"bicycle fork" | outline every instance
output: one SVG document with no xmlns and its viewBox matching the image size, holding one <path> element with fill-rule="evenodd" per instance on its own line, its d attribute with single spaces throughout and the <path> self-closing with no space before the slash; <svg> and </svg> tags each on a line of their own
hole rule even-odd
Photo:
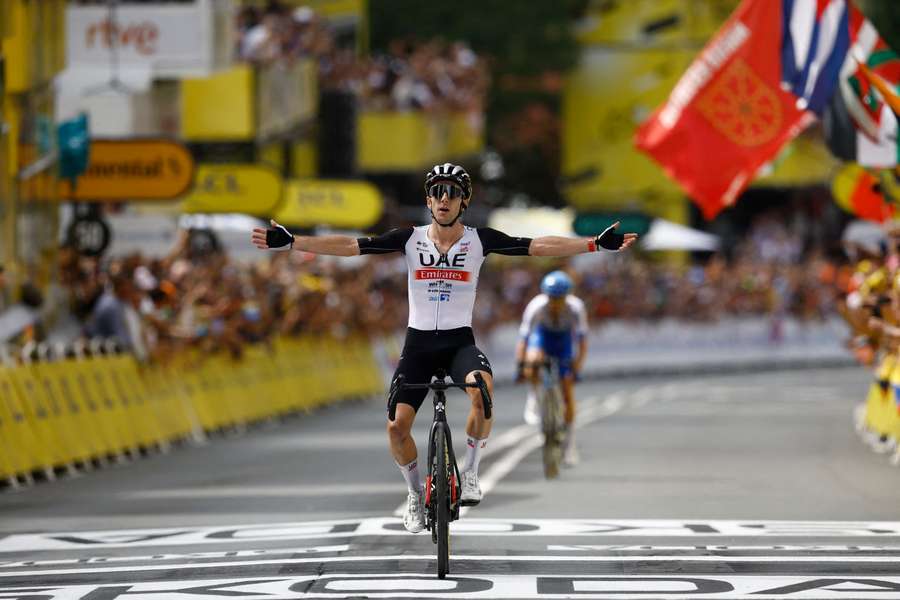
<svg viewBox="0 0 900 600">
<path fill-rule="evenodd" d="M 435 417 L 429 434 L 428 453 L 428 468 L 425 485 L 426 528 L 434 533 L 433 526 L 435 522 L 434 507 L 431 501 L 435 486 L 433 470 L 435 462 L 435 433 L 438 428 L 442 429 L 446 442 L 450 468 L 450 480 L 448 485 L 450 492 L 450 510 L 451 520 L 459 519 L 460 497 L 460 476 L 453 446 L 450 428 L 446 426 L 445 398 L 443 392 L 435 392 L 434 406 L 435 410 Z"/>
</svg>

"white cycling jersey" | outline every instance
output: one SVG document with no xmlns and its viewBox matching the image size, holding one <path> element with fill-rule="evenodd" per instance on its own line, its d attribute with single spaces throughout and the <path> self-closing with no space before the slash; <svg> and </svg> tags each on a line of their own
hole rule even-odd
<svg viewBox="0 0 900 600">
<path fill-rule="evenodd" d="M 527 255 L 531 238 L 515 238 L 493 229 L 465 227 L 462 237 L 454 243 L 446 254 L 441 254 L 427 234 L 429 225 L 400 229 L 396 229 L 378 237 L 358 238 L 361 254 L 385 253 L 399 251 L 405 254 L 408 270 L 409 327 L 418 330 L 446 330 L 471 326 L 479 271 L 486 256 L 491 253 L 511 255 Z"/>
<path fill-rule="evenodd" d="M 527 338 L 535 329 L 540 328 L 553 333 L 570 333 L 575 337 L 580 338 L 587 334 L 588 327 L 586 310 L 584 302 L 579 298 L 571 294 L 566 296 L 564 305 L 557 315 L 553 315 L 549 308 L 549 297 L 542 293 L 532 299 L 526 307 L 520 327 L 519 333 L 522 338 Z"/>
</svg>

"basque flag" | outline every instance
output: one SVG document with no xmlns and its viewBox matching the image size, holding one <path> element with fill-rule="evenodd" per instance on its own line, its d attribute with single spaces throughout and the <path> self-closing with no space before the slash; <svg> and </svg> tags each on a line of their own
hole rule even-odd
<svg viewBox="0 0 900 600">
<path fill-rule="evenodd" d="M 842 65 L 847 55 L 850 45 L 849 9 L 846 0 L 782 0 L 782 46 L 781 51 L 782 87 L 797 96 L 797 105 L 801 110 L 808 109 L 820 116 L 835 90 Z"/>
</svg>

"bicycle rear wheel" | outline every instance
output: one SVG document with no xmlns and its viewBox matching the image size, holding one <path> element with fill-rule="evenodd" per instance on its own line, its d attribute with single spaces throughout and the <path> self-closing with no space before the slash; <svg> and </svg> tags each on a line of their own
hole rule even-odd
<svg viewBox="0 0 900 600">
<path fill-rule="evenodd" d="M 438 577 L 443 579 L 449 571 L 449 523 L 451 518 L 450 511 L 450 456 L 448 448 L 446 432 L 443 427 L 437 427 L 434 432 L 434 463 L 433 468 L 434 492 L 431 499 L 435 521 L 437 548 L 437 563 Z"/>
<path fill-rule="evenodd" d="M 558 478 L 561 459 L 561 420 L 560 407 L 561 397 L 558 387 L 554 387 L 543 389 L 541 401 L 542 430 L 544 435 L 543 458 L 544 474 L 547 479 Z"/>
</svg>

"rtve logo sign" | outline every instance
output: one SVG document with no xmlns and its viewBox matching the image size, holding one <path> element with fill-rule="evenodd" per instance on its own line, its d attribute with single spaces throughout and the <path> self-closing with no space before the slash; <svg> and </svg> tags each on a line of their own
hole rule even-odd
<svg viewBox="0 0 900 600">
<path fill-rule="evenodd" d="M 88 49 L 92 49 L 98 44 L 110 50 L 114 40 L 117 47 L 125 48 L 132 47 L 141 55 L 150 55 L 156 53 L 159 36 L 159 29 L 155 23 L 148 21 L 137 23 L 114 24 L 108 19 L 89 25 L 85 31 L 85 44 Z"/>
</svg>

